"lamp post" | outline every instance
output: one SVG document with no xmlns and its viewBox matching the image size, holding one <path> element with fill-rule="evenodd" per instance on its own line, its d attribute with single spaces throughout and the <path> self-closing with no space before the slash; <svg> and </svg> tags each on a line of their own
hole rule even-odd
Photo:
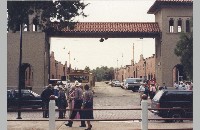
<svg viewBox="0 0 200 130">
<path fill-rule="evenodd" d="M 18 91 L 19 95 L 18 102 L 18 115 L 17 119 L 22 119 L 21 116 L 21 109 L 20 111 L 21 107 L 21 84 L 22 80 L 21 77 L 21 73 L 22 59 L 22 27 L 23 29 L 22 24 L 20 24 L 20 47 L 19 62 L 19 70 L 18 85 Z"/>
</svg>

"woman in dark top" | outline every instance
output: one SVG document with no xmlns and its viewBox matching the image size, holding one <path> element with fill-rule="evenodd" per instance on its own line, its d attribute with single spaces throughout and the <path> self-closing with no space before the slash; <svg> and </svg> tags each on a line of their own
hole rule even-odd
<svg viewBox="0 0 200 130">
<path fill-rule="evenodd" d="M 93 109 L 92 111 L 93 107 L 93 93 L 90 89 L 89 91 L 89 86 L 87 85 L 84 86 L 85 92 L 83 94 L 83 103 L 82 108 L 83 110 L 86 109 L 90 109 L 92 110 L 87 110 L 83 111 L 83 117 L 85 119 L 94 119 L 93 114 Z M 84 130 L 91 130 L 92 126 L 90 122 L 91 121 L 87 121 L 88 127 L 88 128 Z"/>
</svg>

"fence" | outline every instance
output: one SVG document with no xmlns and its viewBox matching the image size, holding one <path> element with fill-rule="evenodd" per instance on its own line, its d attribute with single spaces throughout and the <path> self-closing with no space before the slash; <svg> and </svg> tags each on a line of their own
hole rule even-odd
<svg viewBox="0 0 200 130">
<path fill-rule="evenodd" d="M 171 118 L 148 118 L 148 110 L 157 110 L 168 109 L 172 109 L 176 110 L 181 108 L 166 108 L 154 109 L 148 108 L 148 105 L 147 100 L 142 100 L 141 107 L 141 108 L 123 109 L 92 109 L 95 111 L 104 111 L 117 110 L 121 111 L 123 110 L 127 111 L 132 110 L 136 111 L 137 110 L 141 110 L 141 118 L 135 118 L 117 119 L 90 119 L 90 121 L 131 121 L 136 120 L 141 121 L 141 129 L 144 130 L 148 130 L 148 121 L 153 120 L 171 120 L 173 119 Z M 49 121 L 49 130 L 55 130 L 55 122 L 58 121 L 67 121 L 71 119 L 56 119 L 55 116 L 55 112 L 60 110 L 62 109 L 55 109 L 55 100 L 51 100 L 49 104 L 49 119 L 36 119 L 26 120 L 22 119 L 18 120 L 12 120 L 8 119 L 7 121 Z M 45 111 L 45 109 L 41 110 L 27 109 L 21 109 L 19 110 L 24 112 L 33 111 Z M 194 120 L 191 118 L 176 118 L 172 120 Z M 75 119 L 72 121 L 81 121 L 82 119 Z M 72 109 L 67 109 L 65 110 L 69 111 Z M 13 110 L 16 111 L 18 111 L 18 109 Z M 86 122 L 87 120 L 84 119 Z"/>
</svg>

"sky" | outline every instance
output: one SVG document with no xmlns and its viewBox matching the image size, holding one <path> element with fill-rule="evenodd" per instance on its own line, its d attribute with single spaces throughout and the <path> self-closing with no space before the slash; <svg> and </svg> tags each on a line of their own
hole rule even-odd
<svg viewBox="0 0 200 130">
<path fill-rule="evenodd" d="M 143 54 L 144 58 L 151 57 L 155 52 L 155 39 L 151 38 L 146 38 L 142 39 L 136 38 L 109 38 L 103 42 L 99 42 L 100 38 L 67 38 L 51 37 L 50 42 L 51 46 L 50 51 L 54 51 L 54 55 L 56 60 L 61 62 L 63 65 L 66 61 L 71 64 L 72 68 L 83 69 L 88 66 L 92 69 L 103 66 L 112 67 L 116 68 L 121 66 L 130 65 L 133 58 L 133 43 L 134 45 L 134 62 L 138 62 L 141 54 Z M 89 16 L 83 18 L 82 16 L 77 18 L 79 22 L 155 22 L 155 16 L 152 14 L 147 14 L 148 9 L 152 6 L 155 0 L 122 0 L 124 1 L 116 0 L 95 0 L 91 1 L 87 0 L 84 0 L 85 3 L 91 3 L 84 9 L 84 13 Z M 68 52 L 70 52 L 70 61 L 69 56 Z"/>
</svg>

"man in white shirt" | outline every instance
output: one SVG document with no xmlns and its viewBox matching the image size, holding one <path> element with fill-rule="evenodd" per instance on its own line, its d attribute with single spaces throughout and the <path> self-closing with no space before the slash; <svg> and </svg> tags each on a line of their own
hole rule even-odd
<svg viewBox="0 0 200 130">
<path fill-rule="evenodd" d="M 142 96 L 144 94 L 145 88 L 145 83 L 142 82 L 140 87 L 138 91 L 140 94 L 140 104 L 141 106 Z"/>
<path fill-rule="evenodd" d="M 179 86 L 178 89 L 181 90 L 185 90 L 186 88 L 182 81 L 181 81 Z"/>
</svg>

